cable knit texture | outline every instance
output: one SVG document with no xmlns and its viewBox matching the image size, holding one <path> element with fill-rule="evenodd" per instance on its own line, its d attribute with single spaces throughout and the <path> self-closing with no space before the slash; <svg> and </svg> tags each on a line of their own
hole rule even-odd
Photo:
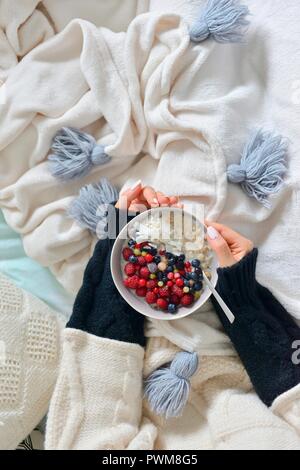
<svg viewBox="0 0 300 470">
<path fill-rule="evenodd" d="M 115 240 L 107 239 L 103 240 L 99 240 L 95 248 L 94 253 L 86 268 L 82 286 L 76 298 L 72 315 L 66 327 L 79 329 L 95 335 L 103 337 L 131 343 L 137 343 L 144 346 L 145 342 L 144 331 L 144 317 L 138 313 L 121 297 L 114 284 L 111 273 L 110 266 L 111 251 Z M 119 221 L 119 210 L 117 208 L 115 212 L 117 224 Z M 116 233 L 120 232 L 118 226 Z M 128 221 L 133 217 L 128 216 Z"/>
<path fill-rule="evenodd" d="M 227 333 L 230 337 L 247 371 L 258 394 L 264 403 L 269 406 L 280 395 L 300 383 L 300 366 L 293 363 L 292 358 L 293 351 L 292 346 L 295 341 L 300 339 L 300 330 L 281 304 L 275 298 L 270 291 L 258 283 L 255 278 L 255 271 L 258 251 L 255 249 L 238 263 L 231 267 L 218 270 L 219 278 L 217 286 L 217 290 L 234 313 L 236 317 L 235 322 L 231 325 L 214 299 L 213 303 Z"/>
<path fill-rule="evenodd" d="M 60 356 L 60 335 L 64 324 L 47 305 L 14 285 L 8 278 L 0 274 L 0 449 L 15 449 L 20 442 L 28 435 L 46 414 L 57 376 Z"/>
</svg>

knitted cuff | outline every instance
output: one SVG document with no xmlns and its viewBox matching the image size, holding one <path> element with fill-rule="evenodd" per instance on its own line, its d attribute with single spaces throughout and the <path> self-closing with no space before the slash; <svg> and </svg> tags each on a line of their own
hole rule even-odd
<svg viewBox="0 0 300 470">
<path fill-rule="evenodd" d="M 94 253 L 88 264 L 84 274 L 83 283 L 75 301 L 72 315 L 66 327 L 82 330 L 97 336 L 127 342 L 140 344 L 142 347 L 145 343 L 144 332 L 144 318 L 141 314 L 137 312 L 122 298 L 114 284 L 111 273 L 110 266 L 111 251 L 114 243 L 114 239 L 107 239 L 103 240 L 99 240 L 95 248 Z M 115 209 L 115 215 L 117 222 L 119 219 L 119 210 Z M 128 216 L 128 220 L 132 219 L 132 216 Z"/>
<path fill-rule="evenodd" d="M 237 263 L 230 267 L 220 268 L 218 270 L 218 277 L 217 290 L 223 299 L 228 305 L 228 306 L 234 310 L 246 304 L 252 303 L 257 301 L 257 283 L 255 278 L 256 262 L 257 262 L 258 250 L 255 248 Z"/>
</svg>

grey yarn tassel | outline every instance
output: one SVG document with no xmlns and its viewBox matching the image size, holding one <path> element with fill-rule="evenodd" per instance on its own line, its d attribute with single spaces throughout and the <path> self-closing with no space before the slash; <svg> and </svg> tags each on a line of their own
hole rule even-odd
<svg viewBox="0 0 300 470">
<path fill-rule="evenodd" d="M 250 197 L 254 198 L 265 206 L 270 208 L 270 203 L 267 198 L 270 195 L 279 191 L 282 186 L 284 177 L 287 171 L 287 152 L 288 144 L 281 136 L 267 131 L 259 130 L 253 132 L 243 151 L 240 164 L 233 164 L 228 166 L 227 171 L 228 180 L 233 183 L 240 183 L 243 189 Z"/>
<path fill-rule="evenodd" d="M 176 417 L 181 414 L 188 399 L 190 388 L 190 383 L 189 378 L 194 375 L 198 367 L 198 357 L 196 353 L 191 353 L 182 351 L 176 354 L 169 367 L 164 367 L 156 370 L 145 380 L 145 394 L 151 408 L 156 414 L 161 415 L 167 418 Z"/>
<path fill-rule="evenodd" d="M 70 180 L 82 177 L 89 173 L 93 166 L 102 165 L 110 161 L 111 157 L 106 154 L 103 146 L 97 144 L 93 136 L 76 129 L 64 127 L 56 134 L 51 147 L 53 153 L 48 156 L 50 170 L 53 176 L 63 181 Z"/>
<path fill-rule="evenodd" d="M 82 227 L 87 228 L 97 234 L 97 227 L 101 224 L 101 220 L 106 218 L 106 208 L 107 204 L 112 204 L 118 200 L 118 192 L 116 188 L 110 184 L 110 183 L 106 178 L 102 178 L 99 183 L 86 185 L 81 189 L 78 197 L 74 199 L 69 208 L 68 213 L 69 216 L 77 221 Z M 105 208 L 104 212 L 101 208 Z"/>
<path fill-rule="evenodd" d="M 232 43 L 241 42 L 249 22 L 245 17 L 250 14 L 247 5 L 241 5 L 238 0 L 208 0 L 207 4 L 197 20 L 192 27 L 190 31 L 190 37 L 192 42 L 201 42 L 210 37 L 220 43 Z"/>
</svg>

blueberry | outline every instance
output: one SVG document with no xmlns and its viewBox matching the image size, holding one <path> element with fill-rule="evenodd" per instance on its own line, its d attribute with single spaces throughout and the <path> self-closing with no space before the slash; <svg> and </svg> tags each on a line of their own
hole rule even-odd
<svg viewBox="0 0 300 470">
<path fill-rule="evenodd" d="M 178 257 L 178 261 L 185 261 L 185 255 L 184 254 L 180 254 Z"/>
<path fill-rule="evenodd" d="M 197 273 L 194 272 L 190 273 L 190 277 L 189 275 L 190 279 L 191 279 L 195 281 L 198 281 L 199 279 L 199 275 Z"/>
<path fill-rule="evenodd" d="M 167 275 L 166 277 L 165 274 L 162 278 L 162 280 L 165 284 L 168 280 Z"/>
<path fill-rule="evenodd" d="M 157 249 L 155 247 L 151 247 L 151 249 L 150 253 L 154 256 L 158 255 L 157 254 Z"/>
<path fill-rule="evenodd" d="M 168 307 L 168 312 L 173 314 L 176 313 L 177 309 L 177 306 L 174 304 L 169 304 Z"/>
<path fill-rule="evenodd" d="M 194 272 L 197 274 L 199 279 L 202 280 L 203 278 L 203 273 L 201 268 L 195 268 Z"/>
<path fill-rule="evenodd" d="M 200 281 L 196 283 L 195 283 L 193 287 L 195 291 L 200 291 L 202 289 L 203 285 L 201 281 Z"/>
<path fill-rule="evenodd" d="M 197 259 L 193 259 L 191 262 L 192 266 L 196 268 L 200 267 L 200 261 Z"/>
<path fill-rule="evenodd" d="M 160 282 L 164 276 L 163 272 L 162 271 L 158 271 L 157 274 L 157 278 Z"/>
<path fill-rule="evenodd" d="M 168 266 L 166 270 L 167 273 L 173 272 L 173 266 Z"/>
<path fill-rule="evenodd" d="M 183 270 L 184 268 L 184 262 L 182 261 L 178 261 L 176 265 L 176 268 L 179 270 Z"/>
<path fill-rule="evenodd" d="M 174 255 L 172 253 L 168 252 L 165 253 L 166 258 L 168 258 L 169 259 L 174 257 Z"/>
<path fill-rule="evenodd" d="M 131 239 L 128 241 L 128 246 L 131 247 L 132 247 L 136 244 L 135 240 Z"/>
<path fill-rule="evenodd" d="M 188 279 L 185 279 L 184 281 L 184 285 L 188 287 L 190 287 L 190 284 Z"/>
<path fill-rule="evenodd" d="M 171 257 L 173 258 L 169 258 L 168 261 L 168 265 L 172 266 L 175 265 L 176 261 L 175 258 Z"/>
<path fill-rule="evenodd" d="M 132 254 L 129 258 L 129 262 L 133 263 L 134 265 L 137 261 L 137 257 L 133 255 Z"/>
<path fill-rule="evenodd" d="M 161 257 L 158 255 L 154 257 L 154 261 L 157 265 L 161 260 Z"/>
</svg>

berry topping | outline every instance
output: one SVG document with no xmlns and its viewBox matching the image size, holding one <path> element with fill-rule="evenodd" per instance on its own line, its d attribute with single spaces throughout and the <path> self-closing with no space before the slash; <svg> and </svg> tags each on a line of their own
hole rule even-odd
<svg viewBox="0 0 300 470">
<path fill-rule="evenodd" d="M 136 292 L 137 296 L 141 297 L 145 297 L 147 293 L 147 288 L 145 287 L 138 287 L 136 290 Z"/>
<path fill-rule="evenodd" d="M 127 263 L 125 266 L 124 270 L 127 276 L 131 276 L 135 274 L 136 270 L 136 268 L 134 264 L 132 263 Z"/>
<path fill-rule="evenodd" d="M 166 310 L 168 306 L 168 304 L 166 300 L 162 298 L 158 298 L 156 303 L 159 308 L 163 310 Z"/>
<path fill-rule="evenodd" d="M 195 286 L 193 286 L 195 291 L 200 291 L 202 289 L 203 285 L 201 281 L 198 282 L 193 285 Z"/>
<path fill-rule="evenodd" d="M 146 295 L 146 299 L 147 303 L 152 304 L 156 303 L 157 299 L 157 295 L 153 292 L 149 291 Z"/>
<path fill-rule="evenodd" d="M 134 253 L 133 252 L 130 248 L 126 247 L 122 250 L 122 253 L 124 260 L 128 261 L 130 256 Z"/>
<path fill-rule="evenodd" d="M 132 275 L 134 276 L 130 277 L 126 280 L 127 282 L 127 287 L 131 289 L 136 289 L 138 287 L 139 279 L 137 275 Z"/>
<path fill-rule="evenodd" d="M 150 272 L 148 268 L 149 267 L 144 266 L 146 267 L 141 267 L 140 272 L 140 276 L 143 278 L 148 279 Z"/>
<path fill-rule="evenodd" d="M 186 306 L 188 306 L 192 304 L 194 300 L 194 296 L 190 294 L 184 294 L 182 298 L 181 299 L 181 305 Z"/>
<path fill-rule="evenodd" d="M 147 280 L 146 286 L 147 288 L 152 290 L 153 289 L 156 287 L 157 283 L 155 280 L 149 280 L 148 282 Z"/>
<path fill-rule="evenodd" d="M 192 266 L 196 268 L 200 267 L 200 261 L 197 259 L 193 259 L 191 262 Z"/>
<path fill-rule="evenodd" d="M 153 260 L 153 256 L 150 254 L 146 254 L 145 258 L 147 263 L 151 263 Z"/>
<path fill-rule="evenodd" d="M 182 288 L 178 286 L 176 285 L 177 284 L 173 285 L 172 289 L 172 293 L 176 295 L 181 298 L 183 296 L 183 292 Z"/>
<path fill-rule="evenodd" d="M 138 264 L 141 266 L 142 266 L 146 265 L 146 261 L 144 257 L 143 256 L 139 256 L 137 260 Z"/>
<path fill-rule="evenodd" d="M 159 296 L 162 297 L 168 297 L 169 295 L 169 291 L 168 287 L 164 286 L 166 287 L 160 287 L 159 290 Z"/>
<path fill-rule="evenodd" d="M 168 306 L 168 312 L 173 314 L 176 313 L 177 309 L 177 306 L 174 304 L 170 303 Z"/>
<path fill-rule="evenodd" d="M 179 305 L 180 301 L 180 299 L 176 294 L 172 294 L 170 297 L 170 301 L 172 304 Z"/>
</svg>

